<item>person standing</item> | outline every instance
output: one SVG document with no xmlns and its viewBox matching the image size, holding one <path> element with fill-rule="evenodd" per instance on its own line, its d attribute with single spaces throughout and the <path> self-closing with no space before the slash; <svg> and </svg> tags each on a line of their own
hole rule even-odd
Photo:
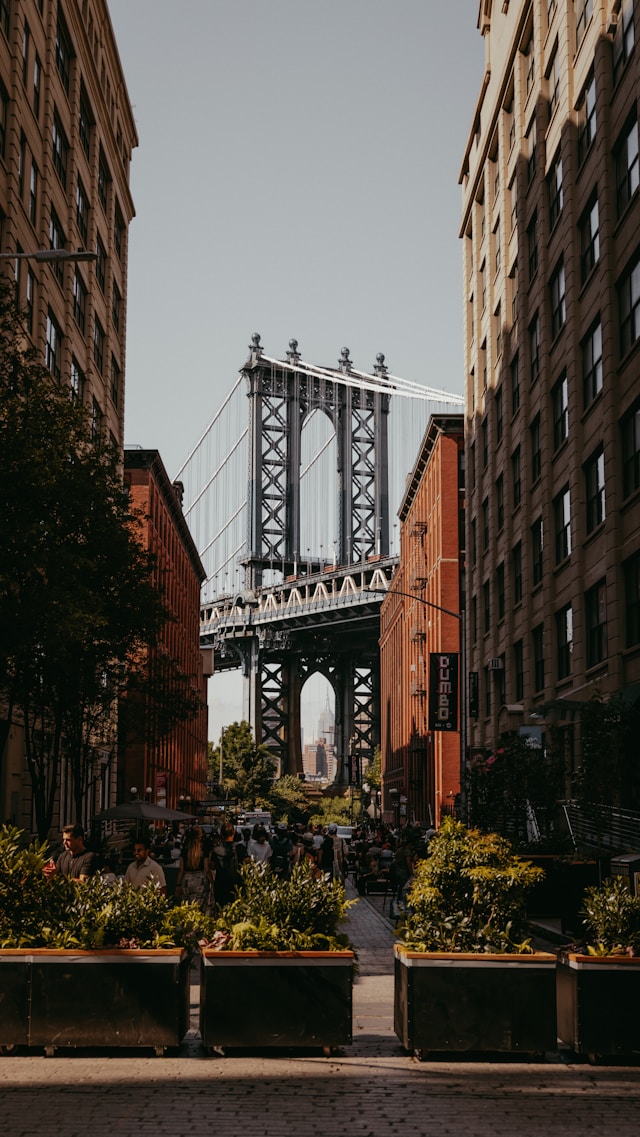
<svg viewBox="0 0 640 1137">
<path fill-rule="evenodd" d="M 267 839 L 267 833 L 265 828 L 261 826 L 255 826 L 252 837 L 248 843 L 248 852 L 251 859 L 258 863 L 268 863 L 271 859 L 273 850 Z"/>
<path fill-rule="evenodd" d="M 161 866 L 149 856 L 150 850 L 148 842 L 143 840 L 136 840 L 133 845 L 134 861 L 129 864 L 124 877 L 125 883 L 130 883 L 137 887 L 141 887 L 150 881 L 154 882 L 159 888 L 163 895 L 167 895 L 165 874 Z"/>
<path fill-rule="evenodd" d="M 50 877 L 57 874 L 84 882 L 94 875 L 97 869 L 95 854 L 86 848 L 84 841 L 84 829 L 80 823 L 64 825 L 62 835 L 64 848 L 55 861 L 50 861 L 43 869 L 45 876 Z"/>
<path fill-rule="evenodd" d="M 223 907 L 233 899 L 240 879 L 240 864 L 235 845 L 236 830 L 232 821 L 226 821 L 222 824 L 219 841 L 214 844 L 212 851 L 212 862 L 214 869 L 214 879 L 213 884 L 215 904 L 217 908 Z"/>
<path fill-rule="evenodd" d="M 176 894 L 182 902 L 194 901 L 205 915 L 209 910 L 211 898 L 212 878 L 209 858 L 205 848 L 203 831 L 201 827 L 195 825 L 188 833 L 181 852 L 176 888 Z"/>
</svg>

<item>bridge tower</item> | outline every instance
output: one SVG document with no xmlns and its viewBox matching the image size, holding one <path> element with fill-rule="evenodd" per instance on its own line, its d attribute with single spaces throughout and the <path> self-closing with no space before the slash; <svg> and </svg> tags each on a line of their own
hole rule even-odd
<svg viewBox="0 0 640 1137">
<path fill-rule="evenodd" d="M 301 365 L 297 341 L 291 339 L 285 362 L 265 357 L 258 333 L 253 335 L 249 358 L 244 367 L 250 408 L 249 445 L 248 554 L 243 561 L 247 602 L 261 590 L 266 570 L 276 568 L 289 580 L 302 573 L 304 559 L 308 573 L 322 573 L 323 566 L 303 558 L 300 543 L 300 476 L 302 427 L 308 415 L 318 409 L 329 417 L 336 434 L 338 536 L 336 558 L 340 566 L 354 566 L 389 556 L 388 425 L 389 393 L 364 389 L 353 370 L 348 348 L 343 348 L 337 369 L 308 369 Z M 354 781 L 354 766 L 371 758 L 379 738 L 378 673 L 377 643 L 299 633 L 294 636 L 264 628 L 246 641 L 241 653 L 243 662 L 245 717 L 252 725 L 256 739 L 265 742 L 279 760 L 281 773 L 302 773 L 300 733 L 300 697 L 305 678 L 318 670 L 331 682 L 335 697 L 338 782 Z M 382 378 L 387 374 L 383 355 L 378 355 L 374 373 Z"/>
</svg>

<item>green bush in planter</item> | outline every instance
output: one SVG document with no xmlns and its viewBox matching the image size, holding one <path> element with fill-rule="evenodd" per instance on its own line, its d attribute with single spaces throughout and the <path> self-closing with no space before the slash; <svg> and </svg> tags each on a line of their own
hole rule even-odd
<svg viewBox="0 0 640 1137">
<path fill-rule="evenodd" d="M 203 917 L 195 904 L 184 904 L 171 909 L 168 901 L 153 884 L 140 888 L 124 884 L 108 885 L 98 876 L 82 883 L 59 876 L 44 878 L 42 870 L 48 858 L 46 846 L 36 840 L 26 847 L 21 844 L 22 832 L 12 827 L 5 826 L 0 829 L 0 948 L 29 948 L 96 949 L 114 946 L 147 948 L 170 947 L 195 947 L 203 932 Z"/>
<path fill-rule="evenodd" d="M 413 884 L 408 895 L 408 914 L 401 934 L 408 948 L 415 951 L 527 953 L 532 950 L 526 935 L 525 897 L 528 890 L 544 875 L 544 871 L 516 858 L 509 842 L 496 834 L 484 834 L 475 829 L 468 829 L 460 822 L 446 817 L 437 835 L 430 841 L 428 858 L 417 863 Z"/>
<path fill-rule="evenodd" d="M 603 956 L 623 954 L 633 956 L 640 956 L 640 896 L 633 896 L 624 880 L 619 877 L 613 877 L 601 885 L 586 888 L 583 903 L 583 911 L 588 937 L 587 954 Z"/>
<path fill-rule="evenodd" d="M 324 877 L 316 878 L 307 862 L 294 867 L 290 877 L 285 880 L 275 877 L 268 866 L 244 861 L 237 897 L 211 922 L 208 940 L 209 945 L 224 950 L 295 950 L 338 951 L 350 948 L 347 936 L 338 932 L 338 925 L 354 901 L 346 901 L 343 883 Z"/>
</svg>

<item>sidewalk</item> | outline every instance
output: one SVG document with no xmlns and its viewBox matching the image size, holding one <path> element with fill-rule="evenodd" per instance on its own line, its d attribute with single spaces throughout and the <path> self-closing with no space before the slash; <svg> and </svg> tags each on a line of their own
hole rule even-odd
<svg viewBox="0 0 640 1137">
<path fill-rule="evenodd" d="M 596 1131 L 603 1137 L 636 1137 L 640 1131 L 640 1067 L 592 1067 L 557 1055 L 545 1063 L 457 1061 L 418 1061 L 404 1053 L 393 1031 L 392 926 L 377 908 L 382 898 L 359 901 L 349 912 L 349 933 L 359 951 L 360 975 L 354 987 L 353 1045 L 329 1059 L 312 1052 L 264 1052 L 211 1058 L 205 1055 L 197 1034 L 198 986 L 192 987 L 193 1030 L 177 1056 L 161 1059 L 139 1055 L 42 1058 L 38 1056 L 0 1058 L 0 1109 L 3 1137 L 28 1137 L 51 1131 L 73 1137 L 82 1132 L 102 1137 L 213 1137 L 229 1129 L 260 1137 L 346 1131 L 350 1137 L 418 1137 L 435 1132 L 463 1137 L 536 1137 L 553 1127 L 554 1137 L 584 1137 L 585 1131 Z"/>
</svg>

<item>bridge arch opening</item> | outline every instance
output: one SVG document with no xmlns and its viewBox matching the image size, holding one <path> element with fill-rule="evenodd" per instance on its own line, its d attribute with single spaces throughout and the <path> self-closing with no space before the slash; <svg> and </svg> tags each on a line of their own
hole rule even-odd
<svg viewBox="0 0 640 1137">
<path fill-rule="evenodd" d="M 300 560 L 303 568 L 309 572 L 320 567 L 338 563 L 338 496 L 337 445 L 335 428 L 327 413 L 316 408 L 307 415 L 302 425 L 300 443 Z"/>
<path fill-rule="evenodd" d="M 306 679 L 302 689 L 300 702 L 301 740 L 304 773 L 308 781 L 331 782 L 336 778 L 337 762 L 335 744 L 335 722 L 336 718 L 335 695 L 332 685 L 325 675 L 317 670 Z"/>
</svg>

